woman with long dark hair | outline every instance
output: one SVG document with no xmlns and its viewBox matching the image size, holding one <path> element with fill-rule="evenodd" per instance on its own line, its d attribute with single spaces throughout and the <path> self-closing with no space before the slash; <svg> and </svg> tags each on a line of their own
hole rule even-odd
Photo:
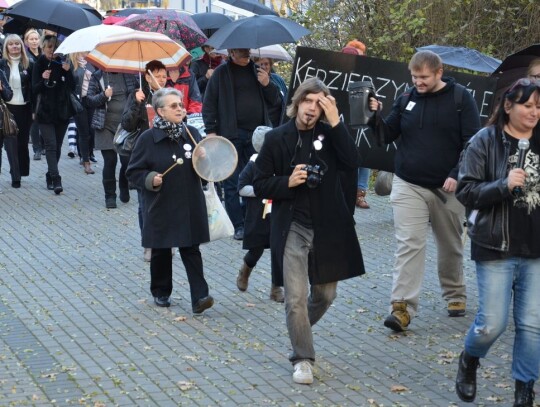
<svg viewBox="0 0 540 407">
<path fill-rule="evenodd" d="M 539 378 L 540 356 L 540 242 L 538 238 L 540 232 L 540 82 L 525 78 L 517 81 L 506 91 L 496 111 L 486 126 L 470 139 L 461 161 L 456 192 L 456 197 L 467 209 L 468 234 L 471 239 L 471 257 L 475 261 L 478 289 L 478 312 L 465 338 L 464 349 L 460 356 L 456 384 L 456 391 L 460 399 L 467 402 L 474 401 L 476 394 L 476 372 L 480 358 L 484 358 L 495 341 L 508 328 L 509 310 L 513 310 L 515 333 L 511 374 L 515 382 L 515 407 L 532 407 L 534 402 L 534 383 Z"/>
</svg>

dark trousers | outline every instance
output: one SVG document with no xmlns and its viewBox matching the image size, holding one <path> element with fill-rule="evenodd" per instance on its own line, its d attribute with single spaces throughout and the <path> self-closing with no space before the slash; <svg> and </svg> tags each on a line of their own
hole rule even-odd
<svg viewBox="0 0 540 407">
<path fill-rule="evenodd" d="M 248 267 L 253 268 L 257 265 L 257 263 L 262 256 L 264 252 L 264 247 L 258 247 L 256 248 L 250 248 L 244 257 L 244 261 Z"/>
<path fill-rule="evenodd" d="M 250 158 L 255 152 L 252 143 L 252 136 L 253 132 L 241 129 L 238 129 L 238 137 L 230 140 L 235 147 L 238 154 L 238 164 L 233 174 L 223 182 L 225 206 L 227 212 L 235 229 L 244 226 L 244 209 L 241 203 L 238 191 L 238 180 L 240 172 L 244 169 Z"/>
<path fill-rule="evenodd" d="M 30 104 L 20 105 L 12 105 L 8 104 L 9 111 L 13 114 L 19 130 L 17 138 L 17 153 L 20 176 L 24 177 L 29 175 L 30 167 L 30 160 L 28 144 L 29 144 L 30 128 L 32 121 L 32 112 Z"/>
<path fill-rule="evenodd" d="M 102 172 L 103 180 L 116 180 L 116 168 L 118 161 L 118 157 L 120 157 L 120 161 L 121 165 L 119 173 L 119 178 L 120 182 L 127 184 L 127 179 L 125 175 L 126 170 L 129 162 L 129 156 L 119 156 L 115 150 L 101 150 L 104 162 L 103 165 L 103 170 Z"/>
<path fill-rule="evenodd" d="M 172 271 L 172 257 L 171 248 L 159 248 L 161 249 L 152 248 L 152 253 L 150 265 L 151 279 L 150 289 L 153 297 L 170 296 L 173 288 Z M 191 302 L 193 307 L 199 299 L 208 296 L 209 289 L 203 273 L 203 265 L 201 253 L 197 244 L 193 246 L 179 249 L 181 258 L 185 268 L 190 288 Z"/>
<path fill-rule="evenodd" d="M 74 118 L 77 128 L 77 147 L 79 151 L 79 154 L 83 161 L 84 162 L 89 162 L 90 140 L 91 137 L 90 132 L 90 123 L 91 117 L 89 117 L 87 110 L 84 108 L 82 112 L 74 116 Z"/>
<path fill-rule="evenodd" d="M 45 151 L 46 151 L 46 156 L 48 171 L 51 177 L 57 176 L 59 175 L 58 164 L 61 154 L 61 147 L 68 125 L 68 121 L 52 124 L 47 124 L 39 123 L 39 129 L 43 138 Z"/>
<path fill-rule="evenodd" d="M 32 148 L 34 153 L 38 153 L 37 152 L 41 153 L 43 146 L 43 142 L 39 129 L 39 124 L 34 120 L 31 124 L 30 131 L 30 135 L 32 142 Z"/>
<path fill-rule="evenodd" d="M 10 167 L 10 171 L 12 182 L 21 180 L 21 173 L 20 173 L 17 149 L 18 142 L 17 137 L 4 137 L 0 130 L 0 164 L 1 162 L 1 150 L 2 144 L 6 152 L 6 153 Z"/>
</svg>

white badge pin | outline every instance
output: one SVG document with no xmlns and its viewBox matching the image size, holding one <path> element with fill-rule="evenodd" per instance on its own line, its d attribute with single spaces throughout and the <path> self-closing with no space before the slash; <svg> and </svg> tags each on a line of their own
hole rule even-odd
<svg viewBox="0 0 540 407">
<path fill-rule="evenodd" d="M 185 154 L 184 153 L 186 159 L 190 159 L 192 155 L 193 154 L 189 151 L 186 151 Z"/>
<path fill-rule="evenodd" d="M 315 140 L 313 143 L 314 148 L 318 151 L 322 149 L 322 142 L 319 140 Z"/>
<path fill-rule="evenodd" d="M 183 145 L 184 150 L 186 151 L 190 151 L 192 150 L 192 146 L 191 145 L 186 143 L 186 144 Z"/>
</svg>

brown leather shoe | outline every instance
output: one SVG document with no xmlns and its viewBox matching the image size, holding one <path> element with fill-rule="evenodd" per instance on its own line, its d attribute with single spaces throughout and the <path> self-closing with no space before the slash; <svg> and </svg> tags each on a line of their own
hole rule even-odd
<svg viewBox="0 0 540 407">
<path fill-rule="evenodd" d="M 284 295 L 283 288 L 279 286 L 274 286 L 276 285 L 272 284 L 270 294 L 270 298 L 271 300 L 279 303 L 283 303 L 284 301 Z"/>
<path fill-rule="evenodd" d="M 370 207 L 366 200 L 365 199 L 367 191 L 358 189 L 357 191 L 356 202 L 356 206 L 362 209 L 369 209 Z"/>
<path fill-rule="evenodd" d="M 240 291 L 246 291 L 248 287 L 248 285 L 249 277 L 252 271 L 252 268 L 248 267 L 245 261 L 239 271 L 239 273 L 237 279 L 237 286 Z"/>
<path fill-rule="evenodd" d="M 84 170 L 85 174 L 95 174 L 95 172 L 91 167 L 91 166 L 90 162 L 85 162 L 83 163 L 84 167 Z"/>
</svg>

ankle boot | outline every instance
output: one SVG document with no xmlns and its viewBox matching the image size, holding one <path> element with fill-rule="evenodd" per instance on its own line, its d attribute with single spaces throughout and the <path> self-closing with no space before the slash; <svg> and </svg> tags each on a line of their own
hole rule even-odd
<svg viewBox="0 0 540 407">
<path fill-rule="evenodd" d="M 240 291 L 246 291 L 248 287 L 248 280 L 253 268 L 248 267 L 245 261 L 239 271 L 239 273 L 237 279 L 237 286 Z"/>
<path fill-rule="evenodd" d="M 114 179 L 106 179 L 102 181 L 103 183 L 104 190 L 105 194 L 105 204 L 106 208 L 110 209 L 117 208 L 116 199 L 116 180 Z"/>
<path fill-rule="evenodd" d="M 54 189 L 54 185 L 53 184 L 51 175 L 48 172 L 45 174 L 46 178 L 46 185 L 48 190 L 52 190 Z"/>
<path fill-rule="evenodd" d="M 52 180 L 54 193 L 58 195 L 59 194 L 64 191 L 63 190 L 63 189 L 61 181 L 61 176 L 59 175 L 55 176 L 52 176 Z"/>
<path fill-rule="evenodd" d="M 86 174 L 95 174 L 95 172 L 91 167 L 91 166 L 90 162 L 83 162 L 84 168 L 85 175 Z"/>
<path fill-rule="evenodd" d="M 468 355 L 464 350 L 460 355 L 456 383 L 456 393 L 461 400 L 465 402 L 470 402 L 474 401 L 476 394 L 476 385 L 477 369 L 479 365 L 479 358 Z"/>
<path fill-rule="evenodd" d="M 283 288 L 279 286 L 273 284 L 271 285 L 270 298 L 271 300 L 276 302 L 283 303 L 284 301 L 284 295 Z"/>
<path fill-rule="evenodd" d="M 129 186 L 127 178 L 125 176 L 120 175 L 118 183 L 119 185 L 119 192 L 120 190 L 119 197 L 121 202 L 125 203 L 129 202 L 130 198 L 129 190 Z"/>
<path fill-rule="evenodd" d="M 516 379 L 515 386 L 515 400 L 514 407 L 533 407 L 534 405 L 535 394 L 534 389 L 534 380 L 530 380 L 529 382 L 523 382 Z"/>
</svg>

